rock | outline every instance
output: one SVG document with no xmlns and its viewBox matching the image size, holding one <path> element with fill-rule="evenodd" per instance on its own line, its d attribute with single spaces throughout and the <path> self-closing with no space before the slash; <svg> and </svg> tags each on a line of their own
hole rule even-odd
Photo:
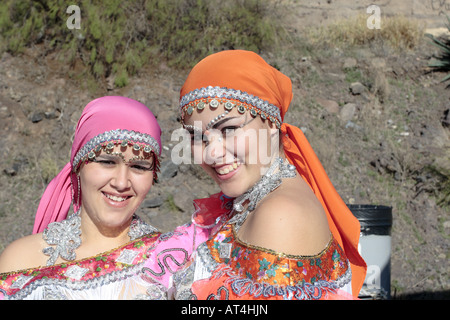
<svg viewBox="0 0 450 320">
<path fill-rule="evenodd" d="M 176 207 L 180 210 L 184 212 L 191 212 L 193 208 L 193 202 L 192 191 L 187 188 L 183 186 L 180 186 L 176 191 L 173 196 L 173 201 Z"/>
<path fill-rule="evenodd" d="M 22 169 L 22 168 L 27 166 L 29 164 L 29 160 L 26 157 L 22 156 L 18 156 L 14 161 L 11 167 L 9 168 L 4 169 L 4 173 L 10 176 L 14 176 L 18 174 Z"/>
<path fill-rule="evenodd" d="M 450 108 L 449 108 L 445 110 L 441 119 L 441 122 L 444 127 L 449 128 L 450 128 Z"/>
<path fill-rule="evenodd" d="M 355 82 L 350 85 L 350 89 L 353 95 L 359 95 L 365 92 L 366 89 L 364 85 L 359 82 Z"/>
<path fill-rule="evenodd" d="M 142 202 L 142 207 L 147 208 L 154 208 L 159 207 L 164 203 L 164 199 L 162 197 L 158 196 L 147 199 Z"/>
<path fill-rule="evenodd" d="M 338 74 L 329 72 L 328 74 L 327 72 L 327 77 L 329 80 L 334 82 L 339 81 L 345 81 L 345 75 L 343 74 Z M 305 93 L 304 95 L 306 95 Z"/>
<path fill-rule="evenodd" d="M 338 113 L 339 111 L 339 107 L 338 103 L 332 100 L 321 98 L 317 97 L 319 98 L 316 98 L 316 102 L 328 111 L 328 112 L 333 113 Z"/>
<path fill-rule="evenodd" d="M 30 121 L 33 123 L 37 123 L 43 120 L 45 116 L 45 113 L 41 111 L 35 111 L 37 112 L 33 112 L 30 116 Z"/>
<path fill-rule="evenodd" d="M 159 178 L 162 180 L 165 179 L 169 179 L 176 176 L 178 171 L 178 166 L 175 164 L 170 160 L 166 160 L 161 163 Z"/>
<path fill-rule="evenodd" d="M 356 104 L 352 103 L 348 103 L 344 105 L 340 111 L 340 116 L 343 121 L 348 121 L 352 120 L 355 114 L 356 110 Z"/>
<path fill-rule="evenodd" d="M 445 221 L 443 224 L 444 229 L 450 229 L 450 221 Z"/>
<path fill-rule="evenodd" d="M 2 106 L 1 108 L 0 106 L 0 119 L 3 118 L 7 118 L 12 116 L 12 114 L 8 109 L 6 106 Z"/>
<path fill-rule="evenodd" d="M 5 170 L 4 168 L 4 173 L 9 176 L 15 176 L 17 173 L 16 169 L 15 171 L 14 168 L 6 168 Z"/>
<path fill-rule="evenodd" d="M 345 126 L 346 129 L 351 128 L 359 131 L 362 130 L 361 126 L 358 125 L 351 121 L 348 121 Z"/>
<path fill-rule="evenodd" d="M 108 91 L 110 91 L 114 89 L 115 87 L 115 77 L 114 75 L 110 75 L 106 80 L 107 88 Z"/>
<path fill-rule="evenodd" d="M 386 69 L 386 60 L 383 58 L 372 58 L 370 61 L 372 66 L 377 69 L 383 71 Z"/>
<path fill-rule="evenodd" d="M 403 170 L 399 162 L 393 154 L 384 154 L 386 155 L 381 155 L 376 159 L 371 161 L 370 164 L 377 169 L 379 173 L 383 174 L 384 173 L 388 173 L 393 175 L 394 179 L 398 181 L 402 180 L 403 174 Z"/>
<path fill-rule="evenodd" d="M 60 113 L 60 112 L 56 110 L 51 110 L 53 111 L 48 111 L 44 113 L 46 119 L 57 119 L 59 117 Z"/>
<path fill-rule="evenodd" d="M 344 61 L 343 67 L 344 71 L 346 69 L 351 69 L 356 67 L 357 65 L 357 60 L 353 58 L 346 58 Z"/>
</svg>

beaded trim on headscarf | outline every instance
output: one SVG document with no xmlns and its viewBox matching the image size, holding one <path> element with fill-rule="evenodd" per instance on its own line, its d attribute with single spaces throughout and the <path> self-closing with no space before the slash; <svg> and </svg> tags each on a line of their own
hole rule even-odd
<svg viewBox="0 0 450 320">
<path fill-rule="evenodd" d="M 137 151 L 142 150 L 148 154 L 152 153 L 155 155 L 154 164 L 155 173 L 158 172 L 159 166 L 158 157 L 160 153 L 160 147 L 157 141 L 153 137 L 148 134 L 132 131 L 120 129 L 107 131 L 92 138 L 78 151 L 74 158 L 72 166 L 74 172 L 78 171 L 78 166 L 85 161 L 87 161 L 91 158 L 95 157 L 95 152 L 99 152 L 102 148 L 107 149 L 113 149 L 115 145 L 119 144 L 124 147 L 127 146 L 132 146 Z"/>
<path fill-rule="evenodd" d="M 184 95 L 180 101 L 180 109 L 183 119 L 185 114 L 190 115 L 196 110 L 202 110 L 208 105 L 214 109 L 218 107 L 220 103 L 224 103 L 224 108 L 229 111 L 236 107 L 239 113 L 243 114 L 247 109 L 253 117 L 260 115 L 261 119 L 265 120 L 267 119 L 276 125 L 277 129 L 281 127 L 282 120 L 280 111 L 278 107 L 258 97 L 243 91 L 216 86 L 216 87 L 209 86 L 202 88 L 196 89 Z"/>
</svg>

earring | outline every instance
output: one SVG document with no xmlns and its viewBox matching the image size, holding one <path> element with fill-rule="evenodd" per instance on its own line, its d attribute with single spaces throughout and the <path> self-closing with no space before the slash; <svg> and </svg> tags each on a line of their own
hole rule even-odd
<svg viewBox="0 0 450 320">
<path fill-rule="evenodd" d="M 79 207 L 81 207 L 81 182 L 79 174 L 77 174 L 77 198 L 76 202 Z"/>
</svg>

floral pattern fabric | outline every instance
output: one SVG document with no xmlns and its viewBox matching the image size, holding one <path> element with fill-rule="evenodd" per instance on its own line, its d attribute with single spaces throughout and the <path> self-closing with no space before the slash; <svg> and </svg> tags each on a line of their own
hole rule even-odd
<svg viewBox="0 0 450 320">
<path fill-rule="evenodd" d="M 273 285 L 296 285 L 308 283 L 314 283 L 321 279 L 333 280 L 337 279 L 345 274 L 348 268 L 344 253 L 335 240 L 331 239 L 326 248 L 318 254 L 313 256 L 298 256 L 279 253 L 266 249 L 246 244 L 238 240 L 232 226 L 228 225 L 212 239 L 207 242 L 209 248 L 212 256 L 217 262 L 222 263 L 235 270 L 238 276 L 243 277 L 260 282 L 264 282 Z M 229 258 L 221 258 L 218 249 L 223 243 L 232 243 L 233 245 Z"/>
<path fill-rule="evenodd" d="M 97 287 L 117 281 L 124 277 L 127 278 L 134 276 L 139 272 L 139 267 L 143 262 L 147 260 L 149 253 L 158 241 L 160 233 L 152 233 L 111 251 L 100 254 L 97 256 L 46 267 L 28 269 L 15 272 L 0 274 L 0 294 L 9 299 L 25 299 L 29 295 L 33 296 L 33 292 L 42 287 L 52 288 L 46 291 L 38 298 L 47 299 L 55 299 L 56 291 L 61 299 L 65 298 L 61 290 L 55 288 L 63 288 L 70 291 L 78 291 Z"/>
<path fill-rule="evenodd" d="M 319 254 L 312 256 L 299 256 L 280 253 L 241 242 L 237 237 L 232 225 L 226 224 L 213 237 L 198 247 L 191 260 L 185 267 L 174 275 L 174 280 L 177 299 L 324 299 L 352 299 L 351 292 L 351 271 L 348 260 L 344 252 L 335 239 L 331 238 L 327 246 Z"/>
<path fill-rule="evenodd" d="M 96 256 L 47 267 L 41 267 L 0 274 L 0 300 L 5 299 L 151 299 L 167 299 L 167 294 L 170 287 L 171 276 L 185 265 L 198 245 L 206 241 L 209 237 L 211 229 L 203 224 L 210 221 L 200 214 L 194 223 L 188 223 L 178 227 L 173 231 L 162 234 L 158 232 L 146 235 L 123 246 Z"/>
</svg>

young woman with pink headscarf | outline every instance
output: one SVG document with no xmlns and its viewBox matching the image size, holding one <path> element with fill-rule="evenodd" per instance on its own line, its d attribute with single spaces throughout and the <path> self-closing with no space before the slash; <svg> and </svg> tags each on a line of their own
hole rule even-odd
<svg viewBox="0 0 450 320">
<path fill-rule="evenodd" d="M 154 115 L 145 105 L 130 98 L 114 96 L 108 96 L 93 100 L 85 107 L 77 125 L 71 152 L 70 161 L 50 183 L 43 194 L 36 215 L 33 234 L 17 240 L 8 246 L 0 257 L 0 299 L 165 299 L 170 275 L 186 262 L 198 242 L 205 241 L 208 235 L 208 228 L 201 228 L 202 222 L 181 226 L 173 232 L 162 235 L 156 229 L 136 216 L 135 212 L 153 185 L 158 171 L 161 145 L 161 130 Z M 68 215 L 71 204 L 75 213 Z"/>
</svg>

